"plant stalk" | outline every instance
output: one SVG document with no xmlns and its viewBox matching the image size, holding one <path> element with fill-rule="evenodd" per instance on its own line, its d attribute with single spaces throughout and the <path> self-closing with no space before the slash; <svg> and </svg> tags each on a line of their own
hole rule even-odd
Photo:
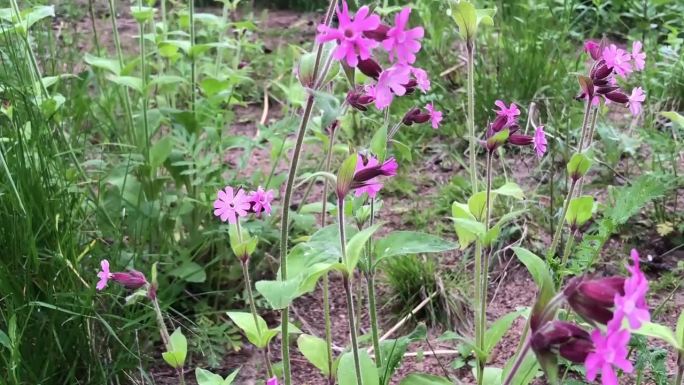
<svg viewBox="0 0 684 385">
<path fill-rule="evenodd" d="M 547 258 L 553 257 L 559 244 L 565 218 L 569 205 L 571 199 L 577 183 L 577 180 L 573 180 L 567 194 L 558 224 L 557 224 L 553 239 L 550 247 L 547 253 Z"/>
<path fill-rule="evenodd" d="M 357 385 L 363 385 L 357 336 L 353 298 L 352 284 L 351 280 L 353 277 L 353 271 L 343 274 L 343 283 L 346 295 L 347 309 L 349 328 L 351 339 L 352 349 L 356 373 Z M 342 255 L 342 263 L 346 265 L 347 256 L 346 253 L 345 216 L 344 207 L 344 196 L 338 196 L 338 215 L 340 239 L 340 243 Z"/>
<path fill-rule="evenodd" d="M 375 273 L 374 256 L 372 250 L 372 238 L 368 240 L 367 246 L 368 268 L 368 274 L 366 278 L 369 304 L 369 311 L 373 346 L 375 354 L 376 365 L 379 369 L 382 365 L 382 360 L 379 339 L 379 333 L 376 298 L 375 283 Z M 374 218 L 375 212 L 374 203 L 375 199 L 371 196 L 370 209 L 370 226 L 374 225 Z"/>
<path fill-rule="evenodd" d="M 477 349 L 482 349 L 483 345 L 483 338 L 482 321 L 483 317 L 482 310 L 482 271 L 482 246 L 481 241 L 477 240 L 475 246 L 475 252 L 474 261 L 475 265 L 474 269 L 475 299 L 475 337 Z M 484 363 L 482 363 L 478 355 L 476 356 L 477 360 L 477 377 L 478 385 L 482 385 Z"/>
<path fill-rule="evenodd" d="M 478 192 L 476 169 L 476 138 L 474 122 L 474 69 L 474 41 L 467 41 L 466 47 L 467 49 L 467 124 L 470 136 L 469 147 L 470 174 L 471 182 L 472 195 Z"/>
<path fill-rule="evenodd" d="M 259 325 L 257 311 L 254 298 L 253 293 L 251 286 L 251 281 L 249 273 L 249 259 L 241 260 L 241 265 L 243 273 L 243 276 L 248 296 L 249 305 L 258 334 L 261 335 L 262 331 Z M 272 378 L 273 374 L 272 366 L 269 358 L 267 348 L 263 349 L 264 360 L 267 370 L 268 378 Z"/>
<path fill-rule="evenodd" d="M 502 385 L 510 385 L 512 380 L 514 379 L 517 372 L 520 368 L 527 354 L 531 347 L 530 341 L 528 339 L 525 343 L 522 349 L 519 353 L 512 367 Z"/>
<path fill-rule="evenodd" d="M 117 57 L 120 68 L 124 68 L 125 64 L 123 54 L 121 47 L 116 16 L 116 8 L 114 4 L 114 0 L 108 0 L 109 9 L 112 26 L 112 34 L 117 54 Z M 131 104 L 130 96 L 126 87 L 121 87 L 124 94 L 124 106 L 129 125 L 129 131 L 130 139 L 134 144 L 135 134 L 135 129 Z"/>
<path fill-rule="evenodd" d="M 329 278 L 328 273 L 325 273 L 323 277 L 323 300 L 325 327 L 325 334 L 328 362 L 328 370 L 329 376 L 328 380 L 329 384 L 334 384 L 333 361 L 333 355 L 332 346 L 333 342 L 332 337 L 332 328 L 329 297 Z M 332 157 L 335 136 L 337 129 L 330 131 L 329 141 L 324 168 L 324 172 L 329 172 L 331 167 Z M 328 186 L 327 180 L 325 181 L 323 189 L 322 200 L 321 223 L 322 228 L 326 226 L 327 220 Z"/>
<path fill-rule="evenodd" d="M 191 108 L 194 115 L 196 108 L 196 63 L 194 55 L 195 36 L 194 13 L 194 0 L 188 0 L 189 8 L 190 47 L 191 56 L 190 54 L 191 64 Z"/>
<path fill-rule="evenodd" d="M 294 183 L 305 134 L 312 111 L 314 102 L 314 98 L 313 94 L 309 94 L 297 135 L 296 141 L 286 184 L 285 194 L 283 198 L 283 210 L 281 223 L 280 256 L 281 281 L 287 281 L 287 246 L 289 235 L 289 213 Z M 284 381 L 284 385 L 291 385 L 291 375 L 289 349 L 289 333 L 288 329 L 289 319 L 289 306 L 282 310 L 281 319 L 281 332 L 282 344 L 281 349 L 283 365 Z"/>
<path fill-rule="evenodd" d="M 562 257 L 561 268 L 565 268 L 567 264 L 569 257 L 571 251 L 574 246 L 576 234 L 577 234 L 577 230 L 573 231 L 572 231 L 568 238 L 564 247 L 564 251 Z"/>
</svg>

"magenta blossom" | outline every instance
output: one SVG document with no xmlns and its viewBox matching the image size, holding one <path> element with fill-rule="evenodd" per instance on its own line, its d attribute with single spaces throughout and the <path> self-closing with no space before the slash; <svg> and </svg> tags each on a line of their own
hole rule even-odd
<svg viewBox="0 0 684 385">
<path fill-rule="evenodd" d="M 595 42 L 591 40 L 589 40 L 584 43 L 584 50 L 595 60 L 601 59 L 600 58 L 600 44 Z"/>
<path fill-rule="evenodd" d="M 547 141 L 543 125 L 540 125 L 535 129 L 534 140 L 533 144 L 538 158 L 542 158 L 545 153 L 547 149 Z"/>
<path fill-rule="evenodd" d="M 633 262 L 633 266 L 627 268 L 631 275 L 624 283 L 624 295 L 615 295 L 615 311 L 613 319 L 607 326 L 617 329 L 621 327 L 624 319 L 627 319 L 629 326 L 633 329 L 638 329 L 644 323 L 650 321 L 650 315 L 645 297 L 649 287 L 648 281 L 639 266 L 639 253 L 633 248 L 631 255 Z"/>
<path fill-rule="evenodd" d="M 139 289 L 147 284 L 146 278 L 144 274 L 136 270 L 131 270 L 127 272 L 117 272 L 113 273 L 111 279 L 123 286 L 129 289 Z"/>
<path fill-rule="evenodd" d="M 594 351 L 588 354 L 585 361 L 586 375 L 588 381 L 594 381 L 601 371 L 602 385 L 619 385 L 616 373 L 614 367 L 621 369 L 625 372 L 630 373 L 633 371 L 633 367 L 629 360 L 627 360 L 628 352 L 627 345 L 630 339 L 630 333 L 626 330 L 614 330 L 609 328 L 605 335 L 598 329 L 594 330 L 591 335 L 591 339 L 594 345 Z"/>
<path fill-rule="evenodd" d="M 495 111 L 498 117 L 505 118 L 506 122 L 505 126 L 509 126 L 513 124 L 517 121 L 518 116 L 520 115 L 520 111 L 517 106 L 513 103 L 510 104 L 510 107 L 506 107 L 505 103 L 500 100 L 496 100 L 495 105 L 500 109 Z"/>
<path fill-rule="evenodd" d="M 407 64 L 411 64 L 415 62 L 416 58 L 415 54 L 420 50 L 421 46 L 420 40 L 424 37 L 424 30 L 421 26 L 406 30 L 406 26 L 411 12 L 411 7 L 404 7 L 395 17 L 395 26 L 389 29 L 387 33 L 387 38 L 382 43 L 383 48 L 389 53 L 389 61 L 394 62 L 396 56 L 397 63 Z"/>
<path fill-rule="evenodd" d="M 380 164 L 376 157 L 371 156 L 365 157 L 358 155 L 353 181 L 351 186 L 355 191 L 355 196 L 360 196 L 366 193 L 373 199 L 383 186 L 377 179 L 380 176 L 392 176 L 396 175 L 398 165 L 395 159 L 391 158 Z"/>
<path fill-rule="evenodd" d="M 426 71 L 420 68 L 415 67 L 411 67 L 411 74 L 415 77 L 417 87 L 424 93 L 430 90 L 431 84 L 428 75 Z"/>
<path fill-rule="evenodd" d="M 266 385 L 278 385 L 278 382 L 277 377 L 274 376 L 266 381 Z"/>
<path fill-rule="evenodd" d="M 634 62 L 634 66 L 637 71 L 642 71 L 645 67 L 646 54 L 641 50 L 643 45 L 641 41 L 634 41 L 632 47 L 632 51 L 631 56 Z"/>
<path fill-rule="evenodd" d="M 96 274 L 100 279 L 96 285 L 96 289 L 102 291 L 107 285 L 108 281 L 112 278 L 112 274 L 109 267 L 109 261 L 104 258 L 101 262 L 101 269 L 103 269 Z"/>
<path fill-rule="evenodd" d="M 318 43 L 323 43 L 331 41 L 337 41 L 337 47 L 332 56 L 339 61 L 345 59 L 349 66 L 354 67 L 358 64 L 359 57 L 363 60 L 371 58 L 371 50 L 378 45 L 378 42 L 364 36 L 363 32 L 376 30 L 380 25 L 380 17 L 375 14 L 369 14 L 369 8 L 366 6 L 361 7 L 357 12 L 355 16 L 350 16 L 348 6 L 346 1 L 342 1 L 342 10 L 338 7 L 336 10 L 337 17 L 339 21 L 339 26 L 335 28 L 322 24 L 318 26 L 318 34 L 316 39 Z"/>
<path fill-rule="evenodd" d="M 432 125 L 432 128 L 435 129 L 439 128 L 441 122 L 443 118 L 443 113 L 434 109 L 434 107 L 432 103 L 428 103 L 425 107 L 425 109 L 429 112 L 430 116 L 430 120 Z"/>
<path fill-rule="evenodd" d="M 638 88 L 633 89 L 631 95 L 629 96 L 628 103 L 629 108 L 632 114 L 635 116 L 639 115 L 642 110 L 642 104 L 645 100 L 645 93 L 641 87 L 636 87 Z"/>
<path fill-rule="evenodd" d="M 381 72 L 376 86 L 369 89 L 368 94 L 375 98 L 375 104 L 378 109 L 383 109 L 389 106 L 393 102 L 394 95 L 401 96 L 405 94 L 407 90 L 405 86 L 410 80 L 411 67 L 404 65 L 395 65 Z"/>
<path fill-rule="evenodd" d="M 606 65 L 611 68 L 619 75 L 624 78 L 630 74 L 633 70 L 630 62 L 631 60 L 631 55 L 623 49 L 618 48 L 614 43 L 603 49 L 602 57 L 605 61 Z"/>
<path fill-rule="evenodd" d="M 270 215 L 272 210 L 271 203 L 274 197 L 274 192 L 271 190 L 265 191 L 260 185 L 256 191 L 252 191 L 249 195 L 249 200 L 252 205 L 252 211 L 254 211 L 258 218 L 262 212 Z"/>
<path fill-rule="evenodd" d="M 217 198 L 214 202 L 214 215 L 220 218 L 224 222 L 228 221 L 231 225 L 237 223 L 237 218 L 246 216 L 251 206 L 249 198 L 242 189 L 238 189 L 235 195 L 233 188 L 227 185 L 224 190 L 219 190 L 217 194 Z"/>
</svg>

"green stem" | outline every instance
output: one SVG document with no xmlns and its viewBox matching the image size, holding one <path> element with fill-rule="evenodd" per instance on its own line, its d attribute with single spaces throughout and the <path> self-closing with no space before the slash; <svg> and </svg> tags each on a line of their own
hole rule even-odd
<svg viewBox="0 0 684 385">
<path fill-rule="evenodd" d="M 139 30 L 140 36 L 139 41 L 140 51 L 141 73 L 143 94 L 142 95 L 142 103 L 143 123 L 145 138 L 145 156 L 146 162 L 149 166 L 150 158 L 150 139 L 147 112 L 148 114 L 147 107 L 148 102 L 147 95 L 147 81 L 146 60 L 146 56 L 144 34 L 145 32 L 144 23 L 139 23 Z M 142 1 L 138 0 L 138 6 L 142 8 Z"/>
<path fill-rule="evenodd" d="M 352 284 L 351 280 L 353 276 L 353 271 L 343 274 L 343 283 L 346 295 L 347 309 L 349 327 L 357 381 L 357 385 L 363 385 L 357 336 L 353 298 L 352 291 Z M 346 251 L 345 221 L 344 204 L 344 196 L 338 196 L 338 217 L 339 225 L 340 243 L 342 254 L 342 263 L 346 265 L 347 256 Z"/>
<path fill-rule="evenodd" d="M 598 108 L 594 108 L 592 114 L 590 126 L 588 131 L 587 140 L 587 149 L 591 148 L 593 141 L 594 132 L 597 121 L 598 115 Z M 579 186 L 577 190 L 577 196 L 581 196 L 583 190 L 584 178 L 582 178 L 579 183 Z M 584 151 L 581 148 L 580 151 Z"/>
<path fill-rule="evenodd" d="M 243 276 L 245 284 L 247 291 L 249 304 L 253 319 L 257 328 L 257 332 L 260 336 L 263 333 L 259 326 L 257 311 L 255 304 L 253 293 L 251 286 L 251 280 L 249 274 L 249 259 L 241 260 L 241 265 L 243 272 Z M 272 366 L 269 357 L 267 348 L 263 349 L 264 360 L 267 370 L 268 378 L 272 378 L 273 374 Z"/>
<path fill-rule="evenodd" d="M 572 199 L 573 193 L 578 181 L 573 179 L 567 195 L 565 199 L 564 204 L 559 221 L 556 228 L 551 245 L 547 253 L 547 258 L 550 258 L 554 256 L 559 243 L 563 227 L 563 225 L 570 201 Z"/>
<path fill-rule="evenodd" d="M 375 354 L 376 365 L 379 369 L 382 365 L 382 360 L 379 339 L 379 333 L 376 298 L 375 283 L 375 273 L 374 256 L 372 250 L 372 239 L 369 239 L 367 246 L 368 267 L 367 284 L 367 288 L 369 300 L 369 310 L 373 347 Z M 370 226 L 374 225 L 374 218 L 375 212 L 374 203 L 375 199 L 371 197 L 370 208 Z"/>
<path fill-rule="evenodd" d="M 569 257 L 571 251 L 574 245 L 575 241 L 576 234 L 576 230 L 572 231 L 568 238 L 564 247 L 564 251 L 562 257 L 561 268 L 565 268 L 567 264 Z"/>
<path fill-rule="evenodd" d="M 164 321 L 163 315 L 156 296 L 152 300 L 153 307 L 155 312 L 156 318 L 160 332 L 161 337 L 165 347 L 168 350 L 173 349 L 170 345 L 170 335 Z"/>
<path fill-rule="evenodd" d="M 515 376 L 520 368 L 531 346 L 531 345 L 528 339 L 525 343 L 522 349 L 519 353 L 512 367 L 502 385 L 510 385 Z"/>
<path fill-rule="evenodd" d="M 578 152 L 582 151 L 586 133 L 588 123 L 592 104 L 591 98 L 588 98 L 586 103 L 582 126 L 579 143 L 577 150 Z"/>
<path fill-rule="evenodd" d="M 482 243 L 478 240 L 475 245 L 475 252 L 474 261 L 475 265 L 474 272 L 475 296 L 475 332 L 476 346 L 481 350 L 483 346 L 482 313 L 482 278 Z M 477 377 L 478 385 L 482 385 L 484 363 L 482 363 L 478 354 L 477 357 Z"/>
<path fill-rule="evenodd" d="M 279 252 L 281 273 L 280 277 L 281 281 L 287 281 L 287 246 L 289 235 L 289 213 L 294 183 L 305 134 L 311 114 L 313 108 L 314 100 L 313 94 L 310 94 L 307 99 L 304 111 L 297 135 L 296 141 L 286 184 L 285 194 L 283 198 L 282 209 L 280 248 Z M 281 349 L 283 365 L 284 379 L 284 385 L 291 385 L 291 375 L 289 349 L 289 333 L 288 329 L 289 319 L 289 306 L 282 310 L 281 317 L 281 332 L 282 344 Z"/>
<path fill-rule="evenodd" d="M 195 44 L 195 36 L 194 13 L 194 0 L 188 0 L 189 6 L 189 24 L 190 33 L 191 71 L 191 107 L 193 114 L 195 113 L 196 93 L 196 63 L 194 55 L 193 48 Z"/>
<path fill-rule="evenodd" d="M 332 346 L 333 342 L 332 337 L 332 328 L 329 297 L 329 280 L 328 273 L 325 273 L 323 277 L 323 301 L 325 325 L 325 337 L 327 350 L 328 364 L 328 370 L 329 376 L 328 380 L 329 384 L 334 384 L 333 361 L 333 355 Z M 335 136 L 337 129 L 330 131 L 329 141 L 324 168 L 325 173 L 329 171 L 331 167 L 332 157 L 332 152 L 334 144 Z M 321 223 L 322 228 L 326 226 L 327 218 L 328 188 L 328 184 L 326 180 L 323 189 L 322 200 Z"/>
<path fill-rule="evenodd" d="M 468 41 L 466 45 L 467 51 L 467 124 L 470 136 L 469 149 L 470 173 L 472 193 L 473 195 L 478 192 L 476 169 L 476 137 L 474 123 L 474 51 L 474 41 Z"/>
<path fill-rule="evenodd" d="M 117 54 L 117 58 L 120 68 L 124 68 L 125 64 L 123 54 L 121 47 L 116 16 L 117 8 L 115 7 L 114 0 L 108 0 L 109 10 L 112 26 L 112 34 Z M 121 87 L 124 94 L 124 106 L 129 125 L 129 132 L 131 143 L 135 143 L 135 128 L 133 120 L 133 116 L 129 92 L 125 87 Z"/>
</svg>

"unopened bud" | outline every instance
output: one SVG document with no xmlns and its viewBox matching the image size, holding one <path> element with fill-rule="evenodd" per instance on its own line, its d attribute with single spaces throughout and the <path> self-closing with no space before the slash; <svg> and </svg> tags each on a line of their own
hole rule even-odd
<svg viewBox="0 0 684 385">
<path fill-rule="evenodd" d="M 596 87 L 595 90 L 597 94 L 605 95 L 613 92 L 619 90 L 619 87 L 615 86 L 605 85 L 607 86 Z"/>
<path fill-rule="evenodd" d="M 531 346 L 536 355 L 555 354 L 559 354 L 563 357 L 575 363 L 583 363 L 587 355 L 592 351 L 594 347 L 588 332 L 576 325 L 568 322 L 558 321 L 546 323 L 540 330 L 534 332 L 531 338 Z"/>
<path fill-rule="evenodd" d="M 383 42 L 382 41 L 387 39 L 387 34 L 390 28 L 389 26 L 384 24 L 380 24 L 375 30 L 369 31 L 364 31 L 363 34 L 364 37 L 375 40 L 379 42 Z"/>
<path fill-rule="evenodd" d="M 596 81 L 597 80 L 603 80 L 609 76 L 612 72 L 612 68 L 608 67 L 603 60 L 600 63 L 593 67 L 591 72 L 590 75 L 592 79 L 592 80 Z"/>
<path fill-rule="evenodd" d="M 604 96 L 608 99 L 614 102 L 623 104 L 628 102 L 629 101 L 629 97 L 627 95 L 620 91 L 614 91 L 609 93 L 608 93 Z"/>
<path fill-rule="evenodd" d="M 143 273 L 135 270 L 131 270 L 127 272 L 117 272 L 112 274 L 112 280 L 129 289 L 137 289 L 142 287 L 148 283 Z"/>
<path fill-rule="evenodd" d="M 357 67 L 362 73 L 371 78 L 377 80 L 380 75 L 382 71 L 382 67 L 374 60 L 371 58 L 364 60 L 359 60 Z"/>
<path fill-rule="evenodd" d="M 532 144 L 534 140 L 534 138 L 530 136 L 519 134 L 511 134 L 508 139 L 509 142 L 514 145 L 521 146 L 527 146 Z"/>
<path fill-rule="evenodd" d="M 414 107 L 407 112 L 404 116 L 402 120 L 403 124 L 410 126 L 415 123 L 421 124 L 426 122 L 430 120 L 430 114 L 423 111 L 419 108 Z"/>
<path fill-rule="evenodd" d="M 349 91 L 346 98 L 347 103 L 354 108 L 361 111 L 367 111 L 367 105 L 371 104 L 374 100 L 373 96 L 366 93 L 359 89 L 355 90 Z"/>
<path fill-rule="evenodd" d="M 314 67 L 315 67 L 316 55 L 313 53 L 306 53 L 301 56 L 296 71 L 296 75 L 300 82 L 302 86 L 307 87 L 312 87 L 315 80 Z"/>
<path fill-rule="evenodd" d="M 584 47 L 585 51 L 586 52 L 595 60 L 599 60 L 601 57 L 601 48 L 600 44 L 590 40 L 589 40 L 584 43 Z"/>
<path fill-rule="evenodd" d="M 593 321 L 606 324 L 613 318 L 613 310 L 615 295 L 624 295 L 624 277 L 614 276 L 612 277 L 593 279 L 587 279 L 583 277 L 578 277 L 571 279 L 563 292 L 571 309 L 588 321 Z"/>
</svg>

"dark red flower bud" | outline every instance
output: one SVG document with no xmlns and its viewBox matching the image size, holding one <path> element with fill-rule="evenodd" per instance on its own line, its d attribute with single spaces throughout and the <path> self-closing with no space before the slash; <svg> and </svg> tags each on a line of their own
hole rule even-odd
<svg viewBox="0 0 684 385">
<path fill-rule="evenodd" d="M 610 100 L 614 102 L 623 104 L 628 102 L 629 100 L 628 96 L 624 93 L 620 91 L 614 91 L 609 93 L 605 94 L 605 97 Z"/>
<path fill-rule="evenodd" d="M 394 158 L 390 158 L 383 162 L 371 167 L 368 167 L 368 158 L 362 156 L 363 168 L 356 172 L 353 177 L 352 188 L 379 176 L 392 176 L 396 175 L 398 164 Z M 357 165 L 357 170 L 359 166 Z"/>
<path fill-rule="evenodd" d="M 609 76 L 612 72 L 612 68 L 608 67 L 603 60 L 600 62 L 592 68 L 590 75 L 592 79 L 592 80 L 596 81 L 597 80 L 603 80 Z"/>
<path fill-rule="evenodd" d="M 531 338 L 531 346 L 536 355 L 559 354 L 563 357 L 573 362 L 582 363 L 593 349 L 593 344 L 588 332 L 576 325 L 568 322 L 560 321 L 554 321 L 546 324 L 540 329 L 534 332 Z"/>
<path fill-rule="evenodd" d="M 590 54 L 590 55 L 594 60 L 598 60 L 601 56 L 601 45 L 598 43 L 590 40 L 585 42 L 584 47 L 585 51 Z"/>
<path fill-rule="evenodd" d="M 375 40 L 379 42 L 383 42 L 382 41 L 387 39 L 387 34 L 390 28 L 390 26 L 384 24 L 380 24 L 375 30 L 369 31 L 364 31 L 363 34 L 364 37 Z"/>
<path fill-rule="evenodd" d="M 502 130 L 507 125 L 508 119 L 506 116 L 497 116 L 493 123 L 489 126 L 494 132 L 498 132 Z"/>
<path fill-rule="evenodd" d="M 362 73 L 371 78 L 377 80 L 382 71 L 382 67 L 375 61 L 371 58 L 364 60 L 359 60 L 357 67 Z"/>
<path fill-rule="evenodd" d="M 415 79 L 411 79 L 408 83 L 403 85 L 406 89 L 405 95 L 409 95 L 413 93 L 415 90 L 417 86 L 417 82 Z"/>
<path fill-rule="evenodd" d="M 365 93 L 362 90 L 358 89 L 359 90 L 349 91 L 346 98 L 347 103 L 354 108 L 361 111 L 368 111 L 366 106 L 370 104 L 374 101 L 374 97 Z"/>
<path fill-rule="evenodd" d="M 519 134 L 515 134 L 515 133 L 510 135 L 508 139 L 511 144 L 519 146 L 525 146 L 530 145 L 533 143 L 534 139 L 533 137 L 525 135 Z"/>
<path fill-rule="evenodd" d="M 598 87 L 595 88 L 595 92 L 598 94 L 604 95 L 615 91 L 620 89 L 618 88 L 620 87 L 607 85 L 606 86 Z"/>
<path fill-rule="evenodd" d="M 578 314 L 588 321 L 593 321 L 605 324 L 612 319 L 615 295 L 624 295 L 624 277 L 614 276 L 605 278 L 591 279 L 587 279 L 583 277 L 576 277 L 571 280 L 563 291 L 571 308 Z"/>
<path fill-rule="evenodd" d="M 127 288 L 132 289 L 137 289 L 147 284 L 147 281 L 143 273 L 135 270 L 131 270 L 127 272 L 117 272 L 112 274 L 112 279 L 116 282 Z"/>
<path fill-rule="evenodd" d="M 405 125 L 410 126 L 415 123 L 421 124 L 426 122 L 430 120 L 430 114 L 423 111 L 419 108 L 414 107 L 407 112 L 404 116 L 402 121 Z"/>
</svg>

